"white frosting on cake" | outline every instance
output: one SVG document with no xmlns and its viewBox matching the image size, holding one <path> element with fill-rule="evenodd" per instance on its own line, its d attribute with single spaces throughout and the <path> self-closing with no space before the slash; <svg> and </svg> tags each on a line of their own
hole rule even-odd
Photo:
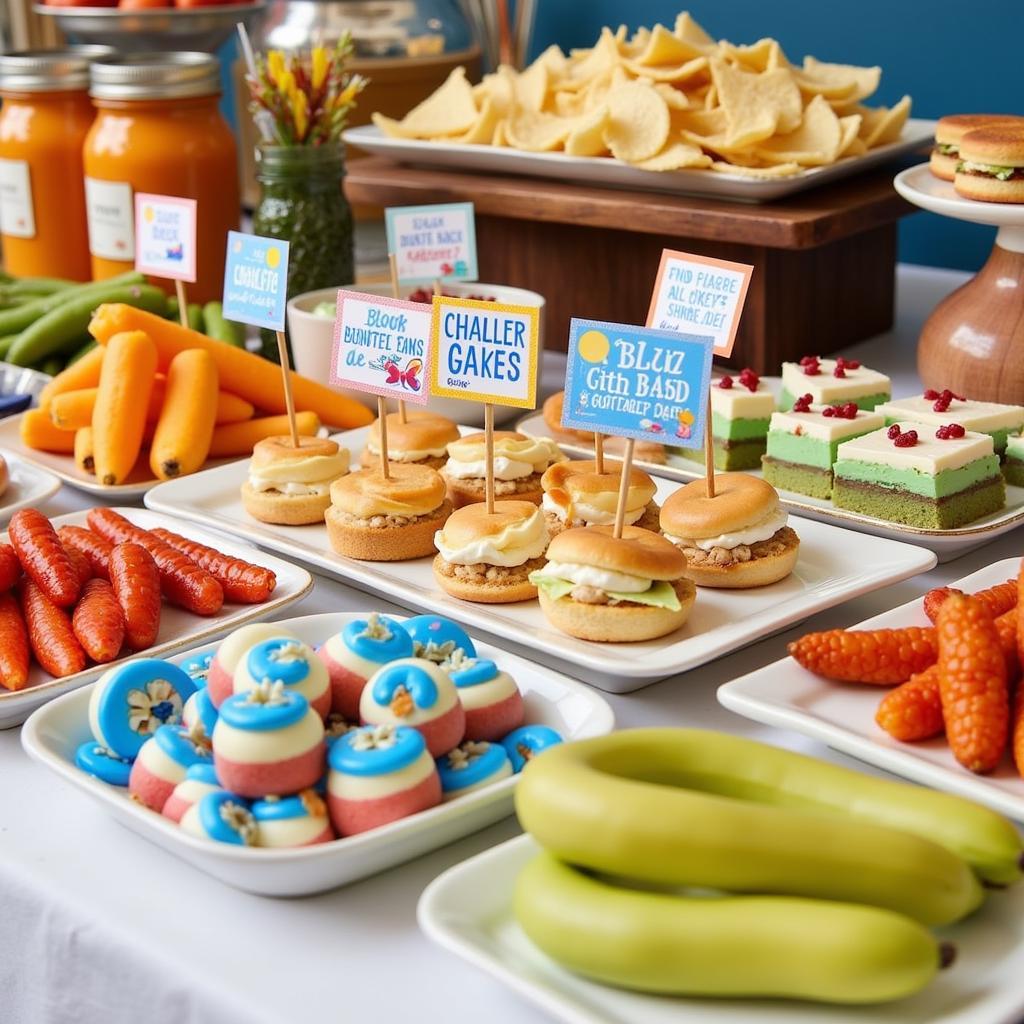
<svg viewBox="0 0 1024 1024">
<path fill-rule="evenodd" d="M 935 425 L 904 421 L 899 424 L 901 431 L 916 430 L 919 443 L 909 447 L 898 447 L 888 435 L 888 427 L 839 444 L 838 460 L 853 460 L 878 464 L 935 475 L 943 471 L 956 469 L 994 453 L 993 442 L 989 435 L 968 431 L 964 437 L 942 440 L 935 437 Z"/>
<path fill-rule="evenodd" d="M 839 378 L 834 376 L 836 360 L 823 358 L 819 362 L 819 373 L 815 375 L 806 375 L 799 363 L 787 362 L 782 363 L 782 380 L 785 389 L 796 398 L 810 392 L 813 402 L 827 404 L 839 403 L 870 395 L 890 393 L 891 389 L 890 379 L 883 374 L 862 365 L 856 369 L 845 368 L 845 377 Z"/>
<path fill-rule="evenodd" d="M 331 796 L 345 800 L 364 800 L 384 798 L 413 788 L 421 783 L 436 771 L 435 762 L 425 748 L 414 761 L 397 771 L 380 775 L 362 776 L 348 774 L 332 769 L 328 777 L 328 790 Z"/>
<path fill-rule="evenodd" d="M 297 722 L 283 728 L 264 731 L 240 729 L 232 726 L 221 715 L 214 730 L 213 739 L 214 753 L 232 762 L 240 764 L 268 764 L 301 756 L 324 741 L 324 728 L 322 720 L 311 708 L 307 708 L 306 714 Z"/>
<path fill-rule="evenodd" d="M 721 388 L 717 380 L 712 382 L 710 393 L 712 411 L 728 419 L 765 419 L 770 417 L 775 407 L 773 394 L 763 382 L 759 382 L 757 390 L 752 392 L 738 381 L 738 376 L 733 376 L 733 387 L 726 389 Z"/>
<path fill-rule="evenodd" d="M 378 667 L 380 671 L 391 670 L 396 666 L 414 662 L 430 675 L 437 688 L 437 699 L 431 707 L 425 708 L 413 705 L 411 713 L 403 716 L 394 713 L 390 705 L 383 706 L 376 703 L 373 694 L 374 677 L 372 675 L 363 690 L 360 701 L 360 717 L 364 723 L 374 725 L 402 725 L 414 727 L 441 717 L 459 702 L 457 690 L 447 673 L 434 664 L 418 659 L 401 659 Z"/>
<path fill-rule="evenodd" d="M 514 695 L 518 689 L 514 680 L 507 672 L 500 670 L 493 679 L 478 684 L 456 688 L 463 707 L 467 710 L 474 710 L 496 704 Z"/>
<path fill-rule="evenodd" d="M 828 406 L 812 404 L 810 413 L 775 411 L 771 417 L 769 430 L 810 437 L 825 442 L 832 442 L 882 427 L 885 422 L 884 417 L 877 412 L 858 411 L 856 417 L 849 419 L 838 416 L 824 416 L 822 410 Z"/>
<path fill-rule="evenodd" d="M 1024 426 L 1024 407 L 1020 406 L 967 400 L 963 401 L 952 399 L 946 412 L 937 412 L 934 408 L 935 400 L 916 396 L 886 402 L 875 409 L 889 420 L 911 420 L 939 425 L 957 423 L 972 431 L 981 432 L 1016 429 Z"/>
</svg>

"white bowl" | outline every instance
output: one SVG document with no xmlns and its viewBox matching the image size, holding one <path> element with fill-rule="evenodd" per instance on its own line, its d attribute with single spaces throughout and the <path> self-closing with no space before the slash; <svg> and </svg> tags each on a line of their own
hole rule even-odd
<svg viewBox="0 0 1024 1024">
<path fill-rule="evenodd" d="M 312 311 L 319 303 L 336 301 L 337 291 L 359 291 L 376 295 L 391 296 L 391 283 L 377 283 L 316 290 L 295 296 L 287 304 L 288 325 L 292 351 L 296 371 L 366 405 L 376 412 L 377 396 L 330 385 L 330 369 L 334 319 L 316 315 Z M 539 337 L 542 351 L 544 342 L 543 323 L 544 297 L 538 293 L 514 287 L 477 282 L 444 282 L 444 292 L 461 297 L 484 295 L 506 304 L 536 307 L 541 311 Z M 430 409 L 459 423 L 474 426 L 483 426 L 483 406 L 476 403 L 433 397 L 428 401 Z M 522 410 L 510 407 L 495 406 L 495 423 L 503 423 L 521 414 Z M 401 290 L 404 298 L 420 286 L 406 286 Z"/>
</svg>

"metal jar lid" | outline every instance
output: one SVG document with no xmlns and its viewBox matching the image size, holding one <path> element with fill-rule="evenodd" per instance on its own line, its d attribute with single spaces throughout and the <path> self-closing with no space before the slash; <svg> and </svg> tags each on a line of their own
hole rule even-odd
<svg viewBox="0 0 1024 1024">
<path fill-rule="evenodd" d="M 83 90 L 89 87 L 89 68 L 92 61 L 110 57 L 115 53 L 109 46 L 81 46 L 58 50 L 26 50 L 0 54 L 0 91 L 19 93 Z"/>
<path fill-rule="evenodd" d="M 196 52 L 134 54 L 96 62 L 90 66 L 90 95 L 95 99 L 118 100 L 156 100 L 216 95 L 220 90 L 220 66 L 217 58 L 209 54 Z"/>
</svg>

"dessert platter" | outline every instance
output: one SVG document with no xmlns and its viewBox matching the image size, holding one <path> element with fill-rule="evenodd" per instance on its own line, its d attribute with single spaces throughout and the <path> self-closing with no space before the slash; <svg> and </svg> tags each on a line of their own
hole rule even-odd
<svg viewBox="0 0 1024 1024">
<path fill-rule="evenodd" d="M 553 743 L 601 735 L 613 729 L 612 711 L 592 690 L 545 668 L 469 637 L 458 626 L 431 614 L 412 619 L 352 613 L 330 613 L 242 627 L 219 645 L 206 645 L 163 662 L 148 657 L 110 669 L 98 683 L 52 702 L 26 725 L 21 736 L 28 753 L 106 808 L 122 824 L 229 885 L 261 895 L 296 896 L 327 890 L 385 870 L 510 815 L 513 789 L 526 760 Z M 175 713 L 140 728 L 127 697 L 138 686 L 159 687 Z"/>
<path fill-rule="evenodd" d="M 927 570 L 935 563 L 931 551 L 889 541 L 871 541 L 826 523 L 793 519 L 791 531 L 799 535 L 800 556 L 794 560 L 791 548 L 775 562 L 770 558 L 744 563 L 778 565 L 776 582 L 760 587 L 751 579 L 702 587 L 695 603 L 692 590 L 678 586 L 678 609 L 647 608 L 667 615 L 667 634 L 624 643 L 603 643 L 582 638 L 579 624 L 544 614 L 574 587 L 559 579 L 543 556 L 551 530 L 564 529 L 568 504 L 606 524 L 615 506 L 618 472 L 588 484 L 584 463 L 564 462 L 553 442 L 532 440 L 511 432 L 497 432 L 495 440 L 499 481 L 508 517 L 491 528 L 477 515 L 483 505 L 464 505 L 453 512 L 443 506 L 483 496 L 482 474 L 483 435 L 471 435 L 454 442 L 404 441 L 396 423 L 388 423 L 391 459 L 402 458 L 407 442 L 423 464 L 447 450 L 449 460 L 439 473 L 414 462 L 393 462 L 401 488 L 391 488 L 376 501 L 422 501 L 425 512 L 412 527 L 366 526 L 383 508 L 373 501 L 381 479 L 366 471 L 348 473 L 321 487 L 317 505 L 308 497 L 287 499 L 295 504 L 306 503 L 304 525 L 260 521 L 250 514 L 256 487 L 296 476 L 296 465 L 264 445 L 250 462 L 240 461 L 162 485 L 146 494 L 147 506 L 208 526 L 229 528 L 250 541 L 343 582 L 418 610 L 437 611 L 527 651 L 540 652 L 559 670 L 615 692 L 625 692 L 697 666 L 843 600 Z M 522 573 L 495 572 L 481 579 L 438 563 L 435 534 L 449 554 L 459 547 L 492 554 L 498 567 L 509 562 L 493 549 L 500 541 L 528 548 Z M 680 490 L 639 470 L 629 498 L 630 522 L 637 523 Z M 746 516 L 771 521 L 770 537 L 787 528 L 772 488 L 757 480 Z M 365 428 L 336 435 L 329 442 L 339 448 L 315 464 L 337 474 L 339 452 L 374 451 L 374 435 Z M 679 551 L 656 534 L 667 550 L 644 555 L 647 572 L 655 571 L 650 559 L 672 567 Z M 568 562 L 604 557 L 590 550 L 558 552 Z M 410 418 L 407 437 L 435 425 Z M 593 623 L 609 612 L 607 606 L 593 605 L 587 617 Z M 281 507 L 276 518 L 297 521 L 290 508 Z M 539 583 L 526 578 L 531 571 L 540 579 L 541 604 L 534 601 Z M 690 557 L 708 562 L 708 556 L 692 547 Z M 346 517 L 331 500 L 345 501 Z M 517 463 L 526 474 L 511 479 Z M 660 592 L 674 592 L 668 580 Z M 690 619 L 678 624 L 682 610 Z"/>
</svg>

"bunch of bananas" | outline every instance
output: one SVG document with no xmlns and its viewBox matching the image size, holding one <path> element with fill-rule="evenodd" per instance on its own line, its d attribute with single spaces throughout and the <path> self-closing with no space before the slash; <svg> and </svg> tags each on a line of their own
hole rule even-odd
<svg viewBox="0 0 1024 1024">
<path fill-rule="evenodd" d="M 540 949 L 570 970 L 608 984 L 654 993 L 702 996 L 789 997 L 840 1003 L 874 1003 L 905 997 L 921 989 L 951 960 L 951 949 L 928 930 L 960 920 L 980 907 L 987 887 L 1004 887 L 1021 877 L 1022 841 L 1014 827 L 1003 817 L 964 799 L 865 775 L 739 737 L 697 730 L 648 728 L 555 747 L 529 763 L 516 790 L 516 808 L 521 824 L 544 849 L 523 871 L 516 886 L 515 913 L 521 928 Z"/>
</svg>

